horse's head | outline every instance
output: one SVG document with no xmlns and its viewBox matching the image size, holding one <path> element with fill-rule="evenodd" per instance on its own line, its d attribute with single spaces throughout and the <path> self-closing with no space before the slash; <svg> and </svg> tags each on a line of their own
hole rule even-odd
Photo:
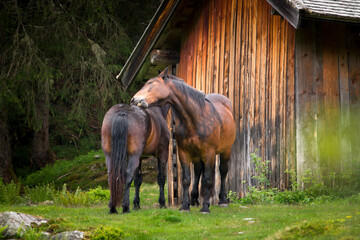
<svg viewBox="0 0 360 240">
<path fill-rule="evenodd" d="M 131 100 L 130 104 L 144 107 L 145 108 L 150 107 L 148 106 L 162 105 L 166 103 L 166 100 L 170 94 L 170 89 L 168 85 L 167 84 L 166 76 L 168 75 L 168 70 L 167 68 L 156 77 L 149 79 L 145 84 L 142 89 L 141 89 L 135 94 Z"/>
</svg>

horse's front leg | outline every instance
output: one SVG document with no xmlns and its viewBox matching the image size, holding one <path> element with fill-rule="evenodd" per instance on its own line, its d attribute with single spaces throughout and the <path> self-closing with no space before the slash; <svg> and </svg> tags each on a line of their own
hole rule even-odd
<svg viewBox="0 0 360 240">
<path fill-rule="evenodd" d="M 203 168 L 203 162 L 201 161 L 195 161 L 193 162 L 194 166 L 194 172 L 195 178 L 193 182 L 193 187 L 191 193 L 191 205 L 194 206 L 199 206 L 200 204 L 198 199 L 199 197 L 199 182 L 200 178 Z"/>
<path fill-rule="evenodd" d="M 141 161 L 139 161 L 139 167 L 135 170 L 134 179 L 135 195 L 133 201 L 134 206 L 134 210 L 139 210 L 140 208 L 140 201 L 139 190 L 142 183 L 142 178 L 141 165 Z"/>
<path fill-rule="evenodd" d="M 190 165 L 190 159 L 187 155 L 186 153 L 179 149 L 179 156 L 182 168 L 182 181 L 183 189 L 182 204 L 179 210 L 182 211 L 190 211 L 190 205 L 189 188 L 191 180 Z"/>
<path fill-rule="evenodd" d="M 208 150 L 204 158 L 204 169 L 202 179 L 201 192 L 204 199 L 203 206 L 200 212 L 205 213 L 210 213 L 209 207 L 210 205 L 210 199 L 214 191 L 214 187 L 215 167 L 215 153 L 214 151 Z"/>
<path fill-rule="evenodd" d="M 157 179 L 159 187 L 159 200 L 160 208 L 166 208 L 166 202 L 164 194 L 164 189 L 166 178 L 166 165 L 168 158 L 168 146 L 164 147 L 159 148 L 161 149 L 160 153 L 158 157 L 158 175 Z"/>
<path fill-rule="evenodd" d="M 136 169 L 139 168 L 140 156 L 140 154 L 136 154 L 134 155 L 130 155 L 128 160 L 128 164 L 126 170 L 125 180 L 125 184 L 124 195 L 122 205 L 123 209 L 123 213 L 129 213 L 130 211 L 129 205 L 130 205 L 129 197 L 130 187 L 133 180 L 134 174 Z"/>
</svg>

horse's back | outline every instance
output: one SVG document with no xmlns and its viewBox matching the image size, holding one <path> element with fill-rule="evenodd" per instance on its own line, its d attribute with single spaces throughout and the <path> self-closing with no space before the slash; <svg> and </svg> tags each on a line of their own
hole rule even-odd
<svg viewBox="0 0 360 240">
<path fill-rule="evenodd" d="M 139 145 L 141 145 L 141 142 L 144 142 L 144 138 L 146 138 L 147 130 L 149 124 L 148 121 L 148 117 L 145 111 L 140 108 L 139 107 L 125 104 L 118 104 L 111 107 L 105 115 L 103 121 L 101 133 L 102 141 L 102 147 L 105 153 L 110 153 L 111 149 L 111 138 L 112 124 L 115 116 L 120 112 L 125 113 L 127 117 L 128 131 L 127 140 L 128 152 L 131 153 L 137 151 Z"/>
</svg>

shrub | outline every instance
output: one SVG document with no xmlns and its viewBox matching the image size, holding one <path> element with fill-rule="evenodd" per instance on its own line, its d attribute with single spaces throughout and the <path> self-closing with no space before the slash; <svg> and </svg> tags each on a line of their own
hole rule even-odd
<svg viewBox="0 0 360 240">
<path fill-rule="evenodd" d="M 257 153 L 258 149 L 255 149 L 255 152 L 250 154 L 250 161 L 254 163 L 255 167 L 255 174 L 252 178 L 257 180 L 260 189 L 264 189 L 270 185 L 270 182 L 267 177 L 271 172 L 268 168 L 269 160 L 262 161 L 262 158 L 257 156 L 256 151 Z"/>
<path fill-rule="evenodd" d="M 14 181 L 10 181 L 12 182 L 8 184 L 3 184 L 2 179 L 0 179 L 0 203 L 5 204 L 15 204 L 21 202 L 20 192 L 21 188 L 20 189 L 20 184 L 14 183 Z"/>
<path fill-rule="evenodd" d="M 27 186 L 25 186 L 24 190 L 25 194 L 24 198 L 29 202 L 34 203 L 45 202 L 43 201 L 49 200 L 53 200 L 57 198 L 58 192 L 55 188 L 53 183 L 49 184 L 45 184 L 37 186 L 31 188 Z"/>
<path fill-rule="evenodd" d="M 124 238 L 127 234 L 125 234 L 123 230 L 118 228 L 110 227 L 101 227 L 95 231 L 90 237 L 90 239 L 95 240 L 113 240 L 120 239 Z"/>
<path fill-rule="evenodd" d="M 94 189 L 91 189 L 87 192 L 86 193 L 89 197 L 92 203 L 99 203 L 108 201 L 110 198 L 110 192 L 109 190 L 105 190 L 100 186 L 99 186 Z"/>
<path fill-rule="evenodd" d="M 91 202 L 90 199 L 89 195 L 84 192 L 78 187 L 76 191 L 73 193 L 69 192 L 67 189 L 66 184 L 64 184 L 63 187 L 62 191 L 60 192 L 58 197 L 56 200 L 56 202 L 63 205 L 67 207 L 70 206 L 89 206 Z"/>
</svg>

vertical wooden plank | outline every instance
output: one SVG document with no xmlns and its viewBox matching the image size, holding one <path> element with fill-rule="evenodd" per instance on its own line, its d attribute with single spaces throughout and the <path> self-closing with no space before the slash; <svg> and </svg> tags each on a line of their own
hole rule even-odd
<svg viewBox="0 0 360 240">
<path fill-rule="evenodd" d="M 201 63 L 202 65 L 202 49 L 203 39 L 202 41 L 203 35 L 203 21 L 204 13 L 203 9 L 202 9 L 199 17 L 196 24 L 196 35 L 195 39 L 196 47 L 196 56 L 194 64 L 195 70 L 194 72 L 195 76 L 194 80 L 193 85 L 195 88 L 200 90 L 201 88 L 201 84 L 202 68 Z"/>
<path fill-rule="evenodd" d="M 295 72 L 294 63 L 295 55 L 294 57 L 295 47 L 295 29 L 288 23 L 287 45 L 288 44 L 286 60 L 287 61 L 286 78 L 286 134 L 285 132 L 286 138 L 286 152 L 287 170 L 295 170 L 295 123 L 294 125 L 295 117 L 295 90 L 294 92 L 295 87 L 294 76 Z M 287 173 L 287 187 L 290 187 L 289 176 Z"/>
<path fill-rule="evenodd" d="M 244 115 L 242 106 L 242 101 L 244 97 L 243 90 L 244 92 L 244 79 L 242 75 L 242 71 L 245 67 L 245 63 L 243 62 L 244 44 L 246 40 L 243 38 L 244 24 L 245 15 L 244 10 L 246 1 L 238 1 L 237 5 L 236 14 L 236 21 L 235 46 L 234 81 L 233 89 L 234 95 L 233 94 L 234 102 L 233 106 L 235 115 L 235 122 L 239 129 L 239 156 L 242 160 L 237 163 L 236 168 L 237 175 L 236 178 L 236 183 L 237 191 L 243 191 L 241 184 L 242 181 L 246 179 L 245 175 L 247 170 L 243 167 L 246 166 L 246 159 L 244 155 L 244 144 L 245 146 L 244 138 L 244 134 L 243 123 Z"/>
<path fill-rule="evenodd" d="M 250 102 L 249 111 L 248 136 L 249 148 L 249 157 L 250 159 L 250 154 L 254 152 L 257 147 L 254 143 L 256 139 L 256 125 L 255 114 L 257 105 L 256 92 L 256 86 L 258 85 L 256 73 L 257 73 L 256 64 L 257 58 L 256 60 L 257 52 L 257 20 L 258 14 L 257 16 L 258 8 L 257 1 L 251 1 L 250 10 L 251 16 L 250 14 L 249 21 L 249 55 L 248 59 L 250 70 L 248 75 L 250 88 L 249 86 L 249 104 Z M 249 176 L 251 171 L 249 170 Z"/>
<path fill-rule="evenodd" d="M 337 40 L 339 24 L 325 22 L 321 24 L 322 37 L 323 57 L 323 66 L 324 88 L 325 95 L 324 96 L 324 112 L 326 131 L 322 131 L 327 139 L 326 141 L 331 145 L 331 149 L 327 149 L 329 144 L 323 145 L 322 153 L 330 151 L 333 153 L 331 154 L 322 155 L 321 165 L 327 167 L 328 171 L 332 171 L 337 175 L 341 170 L 340 157 L 340 136 L 339 131 L 340 127 L 339 114 L 340 109 L 339 98 L 339 85 L 338 50 Z"/>
<path fill-rule="evenodd" d="M 234 74 L 235 54 L 236 48 L 235 50 L 236 32 L 236 12 L 237 0 L 232 0 L 229 2 L 231 5 L 229 19 L 228 17 L 226 21 L 228 25 L 227 28 L 227 32 L 230 34 L 227 36 L 226 43 L 225 68 L 225 89 L 226 95 L 230 100 L 232 104 L 234 110 L 234 99 L 233 95 L 234 87 Z M 231 189 L 235 189 L 235 191 L 238 191 L 237 186 L 237 176 L 238 172 L 236 170 L 229 173 L 229 179 L 231 179 Z M 232 161 L 230 161 L 230 169 L 235 169 L 239 161 L 233 161 L 233 159 L 237 159 L 239 157 L 237 151 L 238 145 L 234 147 L 234 152 L 232 152 Z M 235 115 L 236 115 L 236 111 L 233 111 Z"/>
<path fill-rule="evenodd" d="M 225 78 L 225 64 L 226 58 L 225 60 L 226 52 L 225 48 L 226 42 L 226 36 L 225 32 L 226 28 L 226 19 L 228 19 L 227 10 L 227 6 L 228 0 L 219 1 L 221 2 L 221 29 L 220 44 L 220 48 L 219 77 L 219 93 L 223 95 L 227 95 L 226 94 L 224 90 Z"/>
<path fill-rule="evenodd" d="M 213 76 L 214 82 L 213 86 L 212 91 L 216 93 L 221 93 L 219 88 L 220 76 L 220 70 L 219 72 L 220 66 L 220 57 L 219 59 L 220 54 L 221 30 L 222 18 L 222 14 L 221 3 L 227 1 L 216 0 L 215 3 L 215 11 L 214 24 L 215 30 L 214 51 L 214 59 Z"/>
<path fill-rule="evenodd" d="M 268 74 L 268 44 L 268 21 L 270 17 L 270 12 L 269 8 L 266 4 L 262 4 L 261 9 L 262 10 L 261 15 L 262 16 L 261 21 L 261 45 L 260 66 L 261 70 L 260 71 L 259 88 L 259 92 L 260 110 L 259 108 L 260 128 L 261 138 L 259 144 L 259 152 L 262 159 L 266 159 L 266 138 L 267 134 L 266 123 L 266 113 L 267 113 L 266 109 L 267 101 L 266 86 Z"/>
<path fill-rule="evenodd" d="M 350 118 L 350 113 L 349 90 L 349 85 L 348 58 L 346 40 L 347 39 L 342 36 L 346 36 L 346 25 L 344 24 L 339 25 L 338 37 L 339 61 L 339 82 L 340 104 L 340 127 L 341 141 L 340 139 L 341 159 L 342 169 L 351 169 L 351 142 L 350 131 L 351 127 Z"/>
<path fill-rule="evenodd" d="M 213 72 L 215 57 L 214 52 L 215 32 L 215 21 L 214 23 L 215 15 L 215 7 L 214 9 L 215 0 L 211 0 L 208 4 L 208 39 L 207 54 L 206 75 L 206 79 L 204 92 L 209 93 L 213 92 L 213 87 L 214 83 Z"/>
<path fill-rule="evenodd" d="M 309 23 L 306 28 L 297 30 L 296 35 L 296 54 L 295 52 L 296 60 L 296 105 L 296 148 L 297 170 L 297 175 L 301 178 L 306 170 L 318 169 L 318 166 L 316 162 L 316 141 L 314 141 L 315 127 L 315 121 L 316 109 L 313 103 L 316 101 L 316 95 L 314 94 L 315 90 L 313 88 L 314 64 L 314 37 L 315 27 L 313 24 Z"/>
<path fill-rule="evenodd" d="M 360 143 L 360 127 L 358 123 L 358 119 L 360 118 L 360 53 L 358 35 L 360 31 L 360 26 L 348 25 L 347 27 L 346 36 L 348 55 L 348 74 L 349 96 L 350 113 L 351 133 L 351 149 L 352 169 L 360 168 L 360 161 L 358 161 L 360 154 L 359 141 Z"/>
<path fill-rule="evenodd" d="M 206 92 L 205 86 L 207 74 L 207 65 L 208 57 L 207 53 L 208 48 L 209 28 L 209 4 L 208 0 L 203 0 L 203 5 L 204 12 L 202 20 L 203 20 L 203 26 L 202 31 L 203 29 L 202 45 L 202 49 L 201 68 L 201 84 L 200 89 L 204 92 Z"/>
<path fill-rule="evenodd" d="M 254 140 L 254 148 L 258 150 L 257 154 L 261 157 L 261 136 L 260 117 L 261 119 L 260 112 L 261 104 L 260 97 L 261 93 L 260 86 L 260 82 L 262 81 L 261 76 L 262 69 L 261 68 L 261 43 L 262 45 L 261 39 L 262 33 L 261 31 L 263 18 L 262 20 L 263 15 L 264 17 L 262 4 L 256 1 L 255 9 L 256 13 L 255 18 L 254 34 L 254 38 L 256 42 L 255 48 L 255 52 L 254 56 L 255 60 L 255 75 L 254 79 L 255 83 L 254 88 L 254 98 L 255 102 L 254 117 L 254 127 L 252 136 Z"/>
<path fill-rule="evenodd" d="M 169 206 L 173 206 L 175 205 L 174 198 L 174 186 L 173 167 L 172 160 L 173 154 L 172 156 L 173 150 L 173 144 L 172 140 L 173 138 L 172 133 L 173 127 L 172 129 L 172 125 L 171 108 L 167 116 L 167 120 L 168 128 L 170 132 L 169 152 L 167 168 L 167 174 L 168 194 L 168 202 Z"/>
<path fill-rule="evenodd" d="M 253 186 L 252 171 L 252 164 L 250 160 L 250 133 L 251 135 L 250 126 L 251 96 L 251 80 L 250 76 L 251 68 L 251 26 L 252 28 L 251 19 L 251 5 L 252 1 L 244 1 L 243 12 L 242 10 L 244 16 L 242 26 L 242 56 L 242 61 L 241 78 L 243 86 L 241 94 L 241 108 L 243 115 L 240 124 L 242 130 L 244 135 L 243 139 L 244 139 L 244 164 L 243 168 L 245 169 L 243 178 L 247 180 L 249 186 Z"/>
<path fill-rule="evenodd" d="M 281 19 L 281 28 L 280 51 L 280 60 L 279 69 L 280 73 L 279 82 L 279 98 L 280 96 L 279 105 L 279 137 L 278 156 L 277 156 L 279 164 L 279 181 L 278 188 L 285 189 L 285 183 L 284 172 L 286 168 L 285 164 L 284 154 L 285 146 L 284 142 L 285 138 L 285 106 L 284 102 L 286 91 L 285 93 L 284 86 L 286 83 L 285 74 L 286 76 L 286 63 L 285 59 L 287 45 L 286 44 L 287 31 L 286 27 L 286 23 L 284 19 Z"/>
</svg>

